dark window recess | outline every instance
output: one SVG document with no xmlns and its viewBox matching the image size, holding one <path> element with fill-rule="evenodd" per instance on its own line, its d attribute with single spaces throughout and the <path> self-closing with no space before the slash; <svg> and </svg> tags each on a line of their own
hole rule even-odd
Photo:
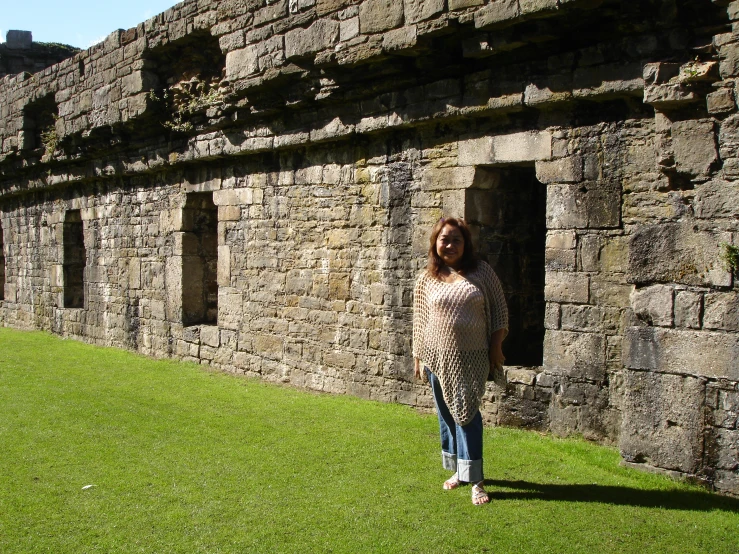
<svg viewBox="0 0 739 554">
<path fill-rule="evenodd" d="M 183 324 L 187 326 L 201 324 L 217 325 L 218 299 L 217 268 L 218 258 L 218 212 L 213 200 L 213 193 L 192 193 L 187 195 L 186 203 L 183 212 L 183 229 L 182 292 Z"/>
<path fill-rule="evenodd" d="M 84 291 L 85 287 L 84 278 L 86 262 L 87 257 L 84 243 L 83 224 L 79 210 L 71 210 L 66 212 L 63 228 L 63 248 L 64 252 L 63 267 L 64 289 L 64 308 L 84 308 Z"/>
<path fill-rule="evenodd" d="M 2 225 L 0 225 L 0 301 L 5 299 L 4 293 L 6 272 L 5 264 L 4 245 L 4 241 Z"/>
<path fill-rule="evenodd" d="M 53 94 L 49 94 L 30 103 L 24 108 L 23 115 L 24 142 L 21 147 L 24 149 L 34 149 L 45 148 L 51 154 L 57 146 L 57 142 L 55 126 L 58 115 L 58 108 Z"/>
<path fill-rule="evenodd" d="M 534 167 L 512 167 L 500 169 L 478 169 L 487 186 L 483 189 L 470 189 L 466 191 L 465 216 L 475 231 L 479 232 L 478 245 L 480 256 L 494 268 L 502 283 L 508 304 L 509 314 L 509 334 L 504 344 L 506 365 L 539 366 L 543 365 L 543 355 L 545 303 L 544 299 L 546 224 L 546 187 L 537 181 Z"/>
</svg>

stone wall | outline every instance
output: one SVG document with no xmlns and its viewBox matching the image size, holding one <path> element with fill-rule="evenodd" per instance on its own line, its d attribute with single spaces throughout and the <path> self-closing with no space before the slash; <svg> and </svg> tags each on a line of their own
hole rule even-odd
<svg viewBox="0 0 739 554">
<path fill-rule="evenodd" d="M 32 73 L 38 72 L 76 54 L 80 49 L 65 45 L 33 42 L 32 33 L 28 31 L 11 30 L 7 32 L 6 41 L 0 44 L 0 78 L 25 72 Z"/>
<path fill-rule="evenodd" d="M 511 0 L 388 3 L 381 0 L 257 1 L 189 1 L 38 74 L 7 77 L 0 82 L 0 223 L 3 231 L 4 285 L 0 319 L 5 326 L 44 329 L 90 342 L 127 348 L 154 356 L 175 357 L 306 388 L 431 408 L 427 387 L 413 380 L 410 348 L 413 281 L 424 264 L 428 229 L 442 214 L 463 216 L 471 223 L 479 251 L 500 274 L 512 312 L 506 389 L 491 384 L 482 410 L 487 422 L 572 434 L 619 445 L 626 463 L 701 478 L 723 492 L 738 494 L 739 328 L 735 279 L 722 260 L 723 244 L 739 246 L 735 80 L 739 73 L 739 36 L 731 33 L 739 3 L 701 1 Z"/>
</svg>

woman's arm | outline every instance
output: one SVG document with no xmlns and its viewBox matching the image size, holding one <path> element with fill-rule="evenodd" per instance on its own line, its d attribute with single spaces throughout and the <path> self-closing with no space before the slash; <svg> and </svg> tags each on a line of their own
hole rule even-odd
<svg viewBox="0 0 739 554">
<path fill-rule="evenodd" d="M 418 278 L 414 287 L 413 302 L 413 311 L 412 352 L 414 359 L 414 376 L 419 379 L 422 377 L 420 356 L 421 358 L 423 347 L 423 336 L 428 316 L 427 311 L 425 289 L 425 280 L 423 275 Z"/>
<path fill-rule="evenodd" d="M 489 353 L 490 369 L 492 370 L 497 367 L 501 367 L 505 361 L 505 358 L 502 351 L 502 344 L 507 334 L 507 329 L 499 329 L 492 334 L 490 342 Z"/>
</svg>

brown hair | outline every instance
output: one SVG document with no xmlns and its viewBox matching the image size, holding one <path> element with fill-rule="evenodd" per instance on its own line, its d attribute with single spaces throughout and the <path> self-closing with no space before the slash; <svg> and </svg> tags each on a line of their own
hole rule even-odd
<svg viewBox="0 0 739 554">
<path fill-rule="evenodd" d="M 477 257 L 474 251 L 470 230 L 463 218 L 446 218 L 442 217 L 434 226 L 431 231 L 428 255 L 427 271 L 434 277 L 438 279 L 441 269 L 446 265 L 440 257 L 436 249 L 436 241 L 441 231 L 445 225 L 456 227 L 461 232 L 464 242 L 464 249 L 458 272 L 463 275 L 467 272 L 474 270 L 477 266 Z"/>
</svg>

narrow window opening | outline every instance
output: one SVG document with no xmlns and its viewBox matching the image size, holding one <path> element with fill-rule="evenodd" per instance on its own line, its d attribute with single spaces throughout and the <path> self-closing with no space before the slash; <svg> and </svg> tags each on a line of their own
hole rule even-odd
<svg viewBox="0 0 739 554">
<path fill-rule="evenodd" d="M 217 325 L 218 299 L 217 266 L 218 262 L 218 211 L 211 192 L 188 194 L 183 212 L 183 254 L 182 289 L 183 325 L 188 326 L 202 324 Z"/>
<path fill-rule="evenodd" d="M 5 300 L 5 295 L 4 291 L 5 287 L 5 280 L 6 272 L 5 263 L 4 244 L 4 240 L 2 224 L 0 224 L 0 301 Z"/>
<path fill-rule="evenodd" d="M 543 355 L 545 303 L 544 298 L 546 230 L 546 187 L 537 181 L 534 167 L 512 167 L 500 169 L 478 169 L 485 188 L 467 189 L 465 203 L 465 216 L 479 234 L 478 245 L 480 256 L 494 268 L 503 285 L 509 310 L 509 335 L 504 344 L 506 364 L 533 367 L 543 365 Z"/>
<path fill-rule="evenodd" d="M 52 155 L 57 148 L 59 143 L 55 127 L 58 116 L 58 107 L 55 101 L 54 94 L 48 94 L 26 105 L 23 112 L 24 116 L 23 124 L 24 138 L 22 149 L 43 149 L 45 154 Z"/>
<path fill-rule="evenodd" d="M 87 257 L 84 243 L 83 226 L 80 210 L 68 210 L 63 225 L 63 249 L 64 253 L 63 264 L 64 290 L 64 308 L 84 308 L 84 276 Z"/>
</svg>

